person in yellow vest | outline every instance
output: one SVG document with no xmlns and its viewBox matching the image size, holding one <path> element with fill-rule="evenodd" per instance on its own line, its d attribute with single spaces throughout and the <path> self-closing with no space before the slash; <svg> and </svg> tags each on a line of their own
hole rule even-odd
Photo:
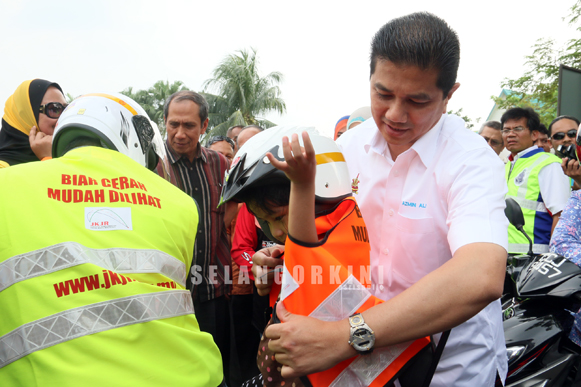
<svg viewBox="0 0 581 387">
<path fill-rule="evenodd" d="M 137 103 L 125 96 L 114 94 L 87 94 L 74 100 L 61 116 L 55 129 L 52 147 L 53 159 L 42 163 L 27 163 L 0 171 L 0 383 L 3 387 L 22 386 L 170 386 L 220 386 L 223 378 L 220 354 L 210 335 L 199 331 L 190 294 L 185 285 L 190 266 L 198 220 L 197 204 L 187 195 L 152 171 L 160 160 L 165 161 L 163 142 L 156 127 Z"/>
<path fill-rule="evenodd" d="M 516 200 L 522 208 L 525 221 L 524 229 L 533 242 L 533 252 L 537 254 L 549 252 L 549 241 L 560 215 L 570 196 L 570 189 L 569 180 L 561 168 L 561 160 L 556 156 L 546 152 L 534 144 L 540 134 L 539 129 L 540 121 L 539 116 L 532 108 L 513 108 L 506 111 L 501 118 L 503 140 L 507 149 L 511 152 L 508 162 L 505 166 L 505 177 L 507 182 L 508 190 L 506 197 L 510 197 Z M 529 248 L 529 243 L 525 236 L 513 226 L 509 225 L 508 231 L 509 237 L 509 253 L 526 253 Z"/>
<path fill-rule="evenodd" d="M 262 375 L 246 383 L 245 387 L 257 385 L 272 386 L 288 385 L 303 386 L 356 385 L 383 386 L 399 377 L 403 386 L 422 385 L 432 362 L 430 339 L 424 338 L 392 347 L 374 349 L 374 333 L 359 313 L 383 301 L 370 294 L 369 261 L 369 242 L 364 221 L 351 192 L 351 186 L 346 164 L 338 146 L 329 138 L 323 137 L 311 128 L 276 127 L 255 136 L 239 151 L 225 180 L 222 198 L 226 201 L 232 199 L 245 202 L 251 212 L 259 219 L 266 222 L 273 238 L 285 244 L 285 255 L 280 286 L 279 304 L 295 314 L 306 315 L 327 321 L 336 321 L 349 318 L 352 325 L 351 345 L 353 349 L 351 358 L 325 371 L 299 378 L 283 378 L 280 372 L 282 365 L 273 358 L 274 352 L 267 348 L 268 339 L 264 337 L 258 352 L 258 365 Z M 403 369 L 414 369 L 404 377 L 401 377 Z M 303 152 L 299 140 L 298 134 L 302 134 Z M 275 313 L 272 322 L 278 323 Z"/>
</svg>

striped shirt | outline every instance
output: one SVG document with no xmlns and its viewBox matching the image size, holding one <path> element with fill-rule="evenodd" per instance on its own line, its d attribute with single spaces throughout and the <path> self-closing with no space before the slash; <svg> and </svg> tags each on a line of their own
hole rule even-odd
<svg viewBox="0 0 581 387">
<path fill-rule="evenodd" d="M 208 149 L 198 144 L 197 154 L 192 163 L 187 157 L 177 154 L 166 141 L 166 149 L 170 166 L 170 181 L 194 199 L 198 205 L 199 213 L 199 222 L 192 261 L 192 267 L 188 282 L 194 300 L 207 301 L 230 293 L 231 282 L 230 249 L 224 219 L 224 207 L 217 207 L 220 200 L 223 177 L 229 166 L 228 160 L 219 153 Z M 157 168 L 158 174 L 163 176 L 161 164 Z"/>
</svg>

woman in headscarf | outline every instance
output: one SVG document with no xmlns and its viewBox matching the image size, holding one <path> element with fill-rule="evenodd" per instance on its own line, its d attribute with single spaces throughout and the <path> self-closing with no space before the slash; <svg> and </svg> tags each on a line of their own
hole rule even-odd
<svg viewBox="0 0 581 387">
<path fill-rule="evenodd" d="M 347 123 L 349 116 L 345 116 L 341 118 L 340 118 L 338 122 L 336 123 L 334 135 L 334 140 L 337 140 L 347 129 Z"/>
<path fill-rule="evenodd" d="M 366 120 L 370 118 L 371 118 L 372 115 L 370 106 L 367 106 L 359 108 L 352 113 L 347 122 L 347 130 L 349 130 L 362 123 Z"/>
<path fill-rule="evenodd" d="M 51 150 L 52 135 L 58 118 L 67 105 L 61 87 L 56 83 L 40 79 L 24 81 L 9 98 L 6 102 L 0 130 L 0 168 L 18 164 L 50 158 Z"/>
</svg>

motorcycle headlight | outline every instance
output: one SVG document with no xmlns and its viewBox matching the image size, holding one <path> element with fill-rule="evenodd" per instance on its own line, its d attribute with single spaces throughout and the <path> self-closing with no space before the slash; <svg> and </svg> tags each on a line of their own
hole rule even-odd
<svg viewBox="0 0 581 387">
<path fill-rule="evenodd" d="M 508 364 L 511 364 L 519 358 L 525 350 L 527 348 L 524 346 L 510 346 L 512 347 L 507 347 L 507 352 Z"/>
</svg>

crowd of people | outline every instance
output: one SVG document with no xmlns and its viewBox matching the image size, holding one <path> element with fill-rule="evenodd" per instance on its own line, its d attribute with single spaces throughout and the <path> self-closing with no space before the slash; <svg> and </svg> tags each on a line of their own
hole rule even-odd
<svg viewBox="0 0 581 387">
<path fill-rule="evenodd" d="M 507 362 L 500 305 L 507 255 L 528 252 L 528 241 L 504 217 L 505 198 L 511 197 L 521 205 L 534 253 L 558 252 L 581 266 L 579 235 L 581 170 L 576 155 L 579 120 L 570 116 L 556 117 L 546 129 L 532 108 L 511 108 L 497 121 L 485 122 L 477 135 L 466 129 L 462 118 L 444 113 L 459 85 L 456 80 L 460 57 L 459 38 L 445 21 L 429 13 L 415 13 L 389 21 L 372 37 L 370 69 L 370 104 L 338 120 L 331 140 L 312 128 L 233 126 L 225 134 L 205 139 L 210 106 L 199 92 L 179 91 L 166 100 L 163 114 L 167 135 L 165 141 L 140 105 L 121 94 L 86 94 L 67 104 L 59 84 L 39 79 L 23 82 L 6 103 L 0 134 L 0 337 L 0 381 L 7 386 L 85 385 L 306 386 L 492 386 L 506 380 Z M 578 312 L 570 339 L 581 346 L 581 316 Z M 499 156 L 504 149 L 511 153 L 505 164 Z"/>
</svg>

